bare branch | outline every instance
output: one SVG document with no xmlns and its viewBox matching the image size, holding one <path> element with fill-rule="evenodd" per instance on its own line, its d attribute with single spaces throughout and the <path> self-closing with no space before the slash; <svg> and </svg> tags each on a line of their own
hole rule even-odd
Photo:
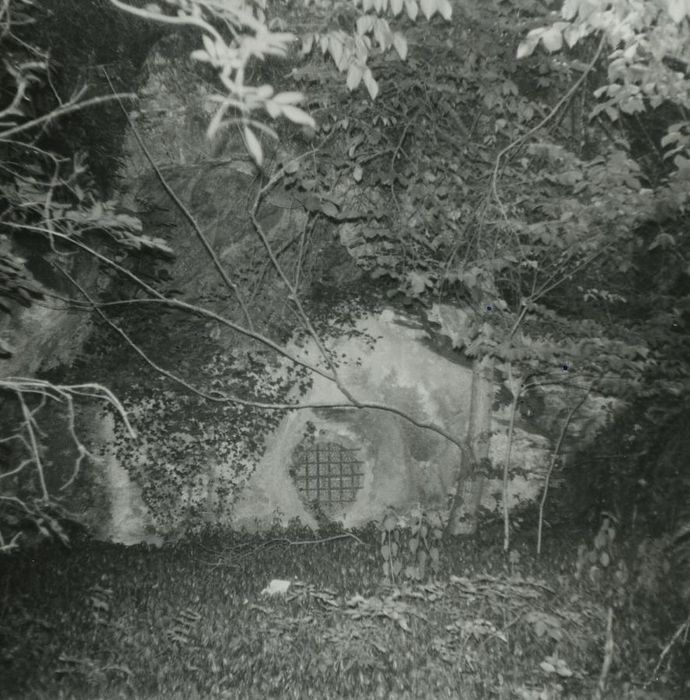
<svg viewBox="0 0 690 700">
<path fill-rule="evenodd" d="M 550 464 L 545 477 L 544 487 L 541 500 L 539 506 L 538 530 L 537 539 L 537 555 L 541 554 L 543 523 L 543 514 L 550 484 L 550 480 L 564 441 L 567 431 L 574 416 L 587 399 L 590 393 L 594 381 L 585 392 L 579 402 L 570 409 L 563 424 L 556 444 L 554 448 Z"/>
<path fill-rule="evenodd" d="M 138 99 L 136 94 L 128 93 L 119 93 L 121 94 L 96 97 L 81 101 L 70 101 L 48 113 L 19 125 L 0 132 L 0 141 L 3 141 L 18 133 L 20 133 L 30 130 L 39 125 L 46 124 L 67 114 L 108 102 L 115 99 L 120 100 L 134 100 Z"/>
<path fill-rule="evenodd" d="M 443 437 L 458 447 L 464 456 L 467 448 L 463 442 L 441 427 L 432 422 L 419 421 L 403 411 L 394 407 L 376 402 L 359 401 L 353 400 L 347 403 L 330 402 L 310 403 L 289 403 L 263 402 L 243 399 L 220 392 L 208 393 L 201 390 L 174 374 L 156 364 L 123 330 L 103 314 L 98 305 L 83 288 L 69 274 L 62 270 L 67 277 L 84 295 L 92 306 L 101 316 L 135 351 L 143 360 L 157 372 L 202 398 L 218 403 L 233 403 L 246 406 L 272 410 L 335 409 L 368 409 L 384 411 L 397 415 L 419 428 L 429 430 Z M 144 303 L 148 300 L 140 300 Z"/>
</svg>

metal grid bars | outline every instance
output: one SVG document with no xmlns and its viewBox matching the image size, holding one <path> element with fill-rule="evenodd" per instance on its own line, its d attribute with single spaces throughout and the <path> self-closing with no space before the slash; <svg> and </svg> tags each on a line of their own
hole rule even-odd
<svg viewBox="0 0 690 700">
<path fill-rule="evenodd" d="M 355 502 L 357 491 L 362 488 L 363 473 L 361 469 L 363 462 L 357 459 L 358 450 L 344 447 L 337 443 L 330 442 L 299 446 L 294 455 L 291 473 L 301 495 L 307 503 L 315 502 L 325 507 Z"/>
</svg>

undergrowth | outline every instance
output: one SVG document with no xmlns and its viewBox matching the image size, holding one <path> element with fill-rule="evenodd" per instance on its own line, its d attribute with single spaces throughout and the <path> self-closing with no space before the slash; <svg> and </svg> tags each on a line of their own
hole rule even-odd
<svg viewBox="0 0 690 700">
<path fill-rule="evenodd" d="M 384 562 L 391 573 L 391 548 L 382 560 L 382 531 L 374 527 L 351 533 L 335 528 L 316 534 L 296 528 L 257 535 L 211 531 L 160 549 L 80 541 L 70 550 L 48 546 L 0 558 L 0 697 L 7 698 L 484 698 L 536 700 L 594 697 L 606 655 L 608 609 L 612 610 L 612 656 L 605 677 L 605 698 L 688 698 L 687 648 L 680 639 L 658 664 L 680 613 L 665 596 L 663 581 L 649 584 L 651 573 L 636 563 L 635 552 L 601 555 L 611 543 L 603 535 L 578 542 L 571 531 L 551 535 L 541 559 L 535 559 L 529 534 L 507 558 L 487 533 L 473 541 L 443 542 L 439 547 L 439 573 L 412 577 L 384 578 Z M 270 596 L 271 580 L 282 579 L 285 592 Z"/>
</svg>

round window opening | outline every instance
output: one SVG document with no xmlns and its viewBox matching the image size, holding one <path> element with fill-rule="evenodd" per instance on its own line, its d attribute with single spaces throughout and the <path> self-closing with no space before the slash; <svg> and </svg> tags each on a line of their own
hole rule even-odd
<svg viewBox="0 0 690 700">
<path fill-rule="evenodd" d="M 358 491 L 362 488 L 363 476 L 363 461 L 359 458 L 360 449 L 347 447 L 335 442 L 310 442 L 299 445 L 293 453 L 291 475 L 304 502 L 314 510 L 322 510 L 327 513 L 346 508 L 356 500 Z"/>
</svg>

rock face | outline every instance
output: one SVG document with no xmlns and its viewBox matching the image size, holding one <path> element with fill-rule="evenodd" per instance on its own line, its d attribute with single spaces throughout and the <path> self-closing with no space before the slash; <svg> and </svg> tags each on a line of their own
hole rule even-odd
<svg viewBox="0 0 690 700">
<path fill-rule="evenodd" d="M 256 530 L 297 519 L 313 527 L 323 519 L 339 521 L 349 528 L 382 519 L 389 507 L 403 513 L 416 505 L 445 512 L 463 462 L 458 448 L 432 429 L 418 427 L 413 423 L 433 424 L 462 439 L 467 431 L 472 370 L 461 354 L 440 354 L 431 347 L 427 330 L 412 318 L 390 308 L 363 315 L 352 324 L 334 325 L 326 342 L 329 352 L 338 359 L 338 378 L 359 403 L 374 403 L 383 408 L 353 408 L 335 383 L 319 375 L 301 389 L 288 372 L 289 362 L 272 370 L 270 381 L 291 387 L 288 394 L 306 408 L 278 414 L 278 421 L 263 427 L 261 445 L 251 458 L 237 452 L 243 420 L 235 414 L 234 430 L 223 432 L 220 413 L 205 423 L 204 454 L 215 456 L 186 471 L 173 458 L 160 464 L 153 490 L 161 491 L 174 484 L 174 498 L 164 503 L 180 514 L 195 512 L 200 520 Z M 110 536 L 124 542 L 151 537 L 152 527 L 162 534 L 199 523 L 199 519 L 160 519 L 154 504 L 152 520 L 141 503 L 139 491 L 123 478 L 114 434 L 104 432 L 112 507 Z M 507 491 L 509 509 L 532 502 L 540 496 L 551 457 L 552 440 L 519 419 L 513 431 Z M 503 468 L 508 452 L 509 404 L 498 405 L 493 415 L 490 455 L 494 469 L 485 482 L 481 504 L 486 513 L 501 514 L 504 494 Z M 146 471 L 161 456 L 155 439 L 150 434 L 127 459 L 127 468 L 136 479 L 148 480 Z M 319 351 L 314 343 L 302 339 L 288 347 L 300 359 L 319 364 Z M 196 439 L 188 423 L 187 431 L 161 433 L 158 439 L 193 446 Z M 584 418 L 573 427 L 580 435 L 591 429 L 592 411 L 605 416 L 594 400 Z M 166 412 L 166 404 L 142 403 L 136 410 L 144 416 L 157 411 Z"/>
<path fill-rule="evenodd" d="M 0 358 L 0 377 L 28 377 L 72 362 L 91 330 L 90 314 L 67 303 L 45 297 L 34 301 L 29 308 L 10 302 L 10 313 L 0 313 L 0 338 L 12 351 L 12 356 Z M 36 258 L 26 260 L 38 287 L 64 297 L 69 297 L 72 292 L 71 286 L 50 269 L 49 265 L 44 259 Z M 77 276 L 85 287 L 92 290 L 96 283 L 98 266 L 96 262 L 78 254 L 60 262 L 70 274 Z M 46 254 L 45 259 L 57 259 L 56 255 Z M 22 256 L 23 251 L 17 249 L 16 253 Z"/>
<path fill-rule="evenodd" d="M 142 498 L 141 489 L 132 479 L 128 471 L 119 462 L 112 449 L 115 439 L 115 426 L 112 416 L 104 416 L 100 424 L 101 433 L 97 440 L 106 448 L 96 466 L 102 470 L 105 490 L 109 497 L 107 501 L 107 511 L 104 515 L 99 527 L 94 528 L 94 534 L 98 537 L 127 545 L 137 544 L 142 542 L 158 545 L 163 541 L 153 530 L 150 514 Z"/>
<path fill-rule="evenodd" d="M 357 322 L 355 336 L 345 333 L 329 342 L 329 348 L 339 359 L 339 378 L 359 402 L 384 405 L 394 411 L 374 409 L 312 408 L 289 413 L 266 441 L 266 451 L 234 508 L 232 523 L 246 526 L 267 524 L 278 514 L 284 522 L 294 517 L 314 525 L 318 511 L 351 527 L 382 518 L 389 506 L 404 512 L 420 502 L 426 508 L 446 509 L 461 465 L 460 449 L 432 430 L 420 428 L 393 411 L 403 412 L 417 422 L 434 424 L 459 437 L 466 435 L 472 374 L 468 364 L 459 358 L 454 362 L 431 349 L 426 331 L 411 318 L 387 308 L 380 314 L 366 316 Z M 513 460 L 521 467 L 510 480 L 510 507 L 533 499 L 540 491 L 550 442 L 542 436 L 518 429 L 514 435 Z M 336 384 L 318 376 L 302 400 L 305 405 L 338 405 L 345 401 Z M 504 422 L 499 414 L 495 419 L 492 449 L 495 464 L 504 460 L 507 446 Z M 493 513 L 502 502 L 502 481 L 490 478 L 482 505 Z M 310 345 L 304 352 L 314 358 L 317 350 Z"/>
<path fill-rule="evenodd" d="M 181 463 L 171 459 L 161 464 L 153 490 L 163 490 L 169 481 L 176 486 L 175 500 L 165 503 L 181 513 L 195 506 L 203 511 L 202 520 L 258 529 L 297 518 L 313 527 L 321 517 L 340 521 L 349 527 L 380 519 L 390 507 L 403 511 L 419 503 L 427 508 L 446 509 L 462 463 L 458 448 L 433 430 L 421 428 L 400 415 L 399 411 L 419 423 L 435 424 L 459 438 L 466 434 L 472 373 L 459 354 L 455 361 L 430 349 L 427 331 L 412 319 L 389 308 L 380 313 L 364 315 L 353 325 L 332 329 L 327 349 L 338 359 L 339 378 L 359 402 L 376 404 L 385 408 L 351 408 L 336 384 L 318 375 L 304 392 L 292 385 L 293 393 L 306 408 L 281 414 L 278 422 L 263 431 L 262 447 L 249 459 L 236 452 L 240 430 L 223 433 L 220 415 L 206 422 L 204 453 L 216 455 L 200 468 L 181 471 Z M 542 434 L 517 426 L 513 432 L 508 497 L 511 508 L 534 500 L 541 493 L 552 442 Z M 500 512 L 503 501 L 502 469 L 508 450 L 509 413 L 506 406 L 495 411 L 490 456 L 497 471 L 486 481 L 481 505 L 489 512 Z M 137 496 L 125 483 L 113 498 L 112 536 L 128 539 L 151 526 Z M 128 457 L 127 466 L 134 476 L 147 480 L 146 469 L 160 457 L 152 436 Z M 192 446 L 196 439 L 190 430 L 176 433 L 163 432 L 160 439 Z M 318 363 L 318 351 L 313 344 L 303 342 L 291 349 L 303 359 Z M 272 371 L 271 381 L 291 383 L 287 364 Z M 117 451 L 106 445 L 109 473 L 118 473 Z M 181 523 L 156 519 L 155 508 L 153 522 L 163 534 L 171 524 L 174 530 Z M 160 409 L 150 402 L 137 409 L 143 416 Z M 128 522 L 129 531 L 120 530 L 121 522 Z"/>
</svg>

